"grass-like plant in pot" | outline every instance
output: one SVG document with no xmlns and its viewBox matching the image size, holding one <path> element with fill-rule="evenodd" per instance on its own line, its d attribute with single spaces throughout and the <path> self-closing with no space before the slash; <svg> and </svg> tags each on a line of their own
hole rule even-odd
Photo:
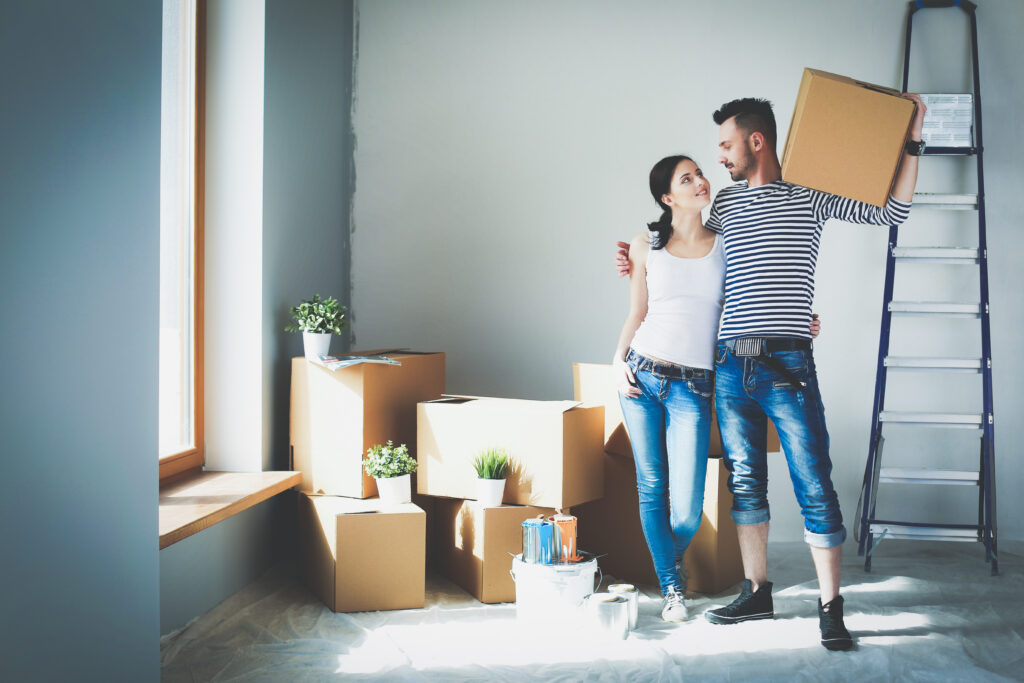
<svg viewBox="0 0 1024 683">
<path fill-rule="evenodd" d="M 385 445 L 378 444 L 369 448 L 363 462 L 365 473 L 376 480 L 381 502 L 388 504 L 411 502 L 411 474 L 417 470 L 418 463 L 409 453 L 406 443 L 395 447 L 390 439 Z"/>
<path fill-rule="evenodd" d="M 336 298 L 330 297 L 323 299 L 316 293 L 312 299 L 304 300 L 298 305 L 290 308 L 291 321 L 285 328 L 285 332 L 303 332 L 304 352 L 307 359 L 314 360 L 329 354 L 331 335 L 338 334 L 349 325 L 345 317 L 346 307 L 340 305 Z"/>
<path fill-rule="evenodd" d="M 477 475 L 477 498 L 481 507 L 496 507 L 502 504 L 506 479 L 510 469 L 511 461 L 508 453 L 505 449 L 498 447 L 488 447 L 479 453 L 473 461 L 473 466 Z"/>
</svg>

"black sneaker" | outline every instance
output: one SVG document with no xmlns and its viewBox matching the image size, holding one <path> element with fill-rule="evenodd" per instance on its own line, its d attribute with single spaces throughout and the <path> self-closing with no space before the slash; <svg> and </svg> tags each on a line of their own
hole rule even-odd
<svg viewBox="0 0 1024 683">
<path fill-rule="evenodd" d="M 741 594 L 733 602 L 724 607 L 705 612 L 706 619 L 713 624 L 731 624 L 749 620 L 770 619 L 774 617 L 773 604 L 771 593 L 772 583 L 766 582 L 760 586 L 756 592 L 751 591 L 751 581 L 745 578 Z"/>
<path fill-rule="evenodd" d="M 853 642 L 851 635 L 844 625 L 843 614 L 844 598 L 838 596 L 824 606 L 818 598 L 819 627 L 821 634 L 821 645 L 830 650 L 848 650 L 852 648 Z"/>
</svg>

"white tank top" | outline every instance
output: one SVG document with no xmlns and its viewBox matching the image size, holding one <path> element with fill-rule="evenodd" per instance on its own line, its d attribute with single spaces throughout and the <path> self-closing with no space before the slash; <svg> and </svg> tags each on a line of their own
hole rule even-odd
<svg viewBox="0 0 1024 683">
<path fill-rule="evenodd" d="M 674 256 L 665 249 L 650 249 L 647 257 L 646 278 L 648 293 L 648 308 L 646 316 L 634 336 L 631 345 L 640 354 L 691 367 L 713 369 L 714 344 L 717 338 L 722 310 L 725 270 L 725 258 L 720 236 L 716 236 L 709 254 L 698 258 L 682 258 Z"/>
</svg>

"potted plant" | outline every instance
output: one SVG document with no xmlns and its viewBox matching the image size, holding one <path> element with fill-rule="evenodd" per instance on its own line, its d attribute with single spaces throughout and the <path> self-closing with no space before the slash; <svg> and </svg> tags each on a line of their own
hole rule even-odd
<svg viewBox="0 0 1024 683">
<path fill-rule="evenodd" d="M 491 447 L 483 450 L 472 462 L 477 475 L 477 499 L 481 507 L 497 507 L 502 504 L 506 478 L 509 471 L 510 459 L 507 451 L 501 448 Z"/>
<path fill-rule="evenodd" d="M 410 456 L 406 443 L 395 447 L 390 439 L 385 445 L 376 445 L 369 448 L 363 462 L 365 472 L 376 480 L 381 501 L 386 504 L 411 502 L 411 474 L 417 470 L 418 462 Z"/>
<path fill-rule="evenodd" d="M 316 293 L 312 299 L 302 301 L 299 305 L 290 308 L 291 322 L 284 329 L 288 332 L 302 331 L 303 335 L 304 353 L 308 360 L 318 360 L 320 356 L 328 356 L 332 333 L 341 335 L 341 330 L 349 325 L 345 317 L 346 307 L 340 305 L 334 297 L 323 299 Z"/>
</svg>

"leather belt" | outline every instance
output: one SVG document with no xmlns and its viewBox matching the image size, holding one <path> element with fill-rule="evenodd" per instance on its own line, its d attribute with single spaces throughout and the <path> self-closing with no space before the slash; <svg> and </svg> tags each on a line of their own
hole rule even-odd
<svg viewBox="0 0 1024 683">
<path fill-rule="evenodd" d="M 782 351 L 812 350 L 811 340 L 791 338 L 744 337 L 726 340 L 722 342 L 726 349 L 738 357 L 748 357 L 762 363 L 777 373 L 795 389 L 800 390 L 806 387 L 806 383 L 800 380 L 777 359 L 767 354 Z"/>
</svg>

